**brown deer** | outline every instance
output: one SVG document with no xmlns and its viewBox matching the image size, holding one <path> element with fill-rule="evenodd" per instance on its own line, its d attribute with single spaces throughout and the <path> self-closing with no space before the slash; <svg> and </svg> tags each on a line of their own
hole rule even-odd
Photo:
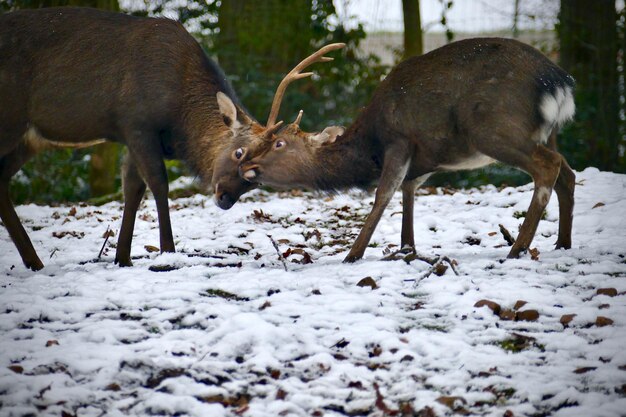
<svg viewBox="0 0 626 417">
<path fill-rule="evenodd" d="M 27 267 L 39 271 L 43 266 L 9 198 L 9 180 L 40 148 L 51 146 L 81 147 L 101 139 L 126 144 L 128 152 L 123 170 L 124 211 L 115 260 L 121 266 L 131 266 L 130 252 L 136 212 L 148 185 L 155 197 L 159 221 L 161 251 L 175 251 L 168 206 L 168 182 L 163 160 L 167 158 L 183 159 L 205 184 L 212 182 L 217 204 L 224 209 L 230 208 L 240 195 L 255 186 L 237 177 L 237 162 L 244 155 L 237 150 L 253 139 L 269 140 L 281 125 L 273 123 L 263 126 L 244 110 L 219 67 L 207 57 L 192 36 L 176 21 L 158 18 L 142 18 L 84 8 L 51 8 L 8 13 L 0 16 L 0 216 Z M 312 61 L 326 61 L 321 52 Z"/>
<path fill-rule="evenodd" d="M 413 209 L 415 189 L 432 174 L 441 171 L 473 169 L 498 161 L 514 166 L 530 174 L 535 184 L 534 194 L 518 237 L 508 255 L 514 259 L 530 246 L 541 216 L 554 188 L 558 196 L 560 215 L 557 248 L 570 248 L 574 198 L 575 174 L 555 147 L 558 129 L 574 115 L 573 78 L 534 48 L 514 40 L 485 38 L 464 40 L 447 45 L 422 56 L 411 58 L 397 65 L 381 83 L 368 104 L 349 128 L 330 127 L 317 134 L 306 133 L 299 129 L 300 114 L 296 122 L 279 131 L 273 140 L 251 144 L 240 166 L 240 174 L 247 180 L 274 186 L 303 187 L 332 191 L 352 187 L 363 187 L 378 180 L 374 206 L 344 262 L 352 262 L 361 258 L 386 207 L 397 189 L 402 189 L 403 214 L 401 238 L 402 247 L 414 248 Z"/>
</svg>

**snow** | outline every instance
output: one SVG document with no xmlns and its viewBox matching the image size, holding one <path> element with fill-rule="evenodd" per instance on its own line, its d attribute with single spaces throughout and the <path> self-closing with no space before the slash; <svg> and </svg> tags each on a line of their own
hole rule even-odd
<svg viewBox="0 0 626 417">
<path fill-rule="evenodd" d="M 424 261 L 382 260 L 399 243 L 401 223 L 400 193 L 391 202 L 362 261 L 350 265 L 341 263 L 373 203 L 373 193 L 353 191 L 333 197 L 315 193 L 273 193 L 255 190 L 227 212 L 216 207 L 208 196 L 199 195 L 170 201 L 177 254 L 148 253 L 146 245 L 158 246 L 158 225 L 153 199 L 146 199 L 139 212 L 133 245 L 134 267 L 121 269 L 112 263 L 123 206 L 116 202 L 97 207 L 82 204 L 74 207 L 19 206 L 18 212 L 46 267 L 37 273 L 25 269 L 5 229 L 0 229 L 0 416 L 51 415 L 102 416 L 184 415 L 189 416 L 296 416 L 391 415 L 402 406 L 406 415 L 453 415 L 503 416 L 507 409 L 514 415 L 617 416 L 626 414 L 626 214 L 626 176 L 589 169 L 578 173 L 572 250 L 553 250 L 558 230 L 558 200 L 553 196 L 532 245 L 540 251 L 539 259 L 503 260 L 509 250 L 497 227 L 502 224 L 515 235 L 522 220 L 513 215 L 528 208 L 533 186 L 455 190 L 419 191 L 415 206 L 415 229 L 418 254 L 430 257 L 445 256 L 457 262 L 458 276 L 449 267 L 443 275 L 427 274 L 431 266 Z M 487 308 L 473 306 L 483 298 L 511 310 L 519 299 L 527 302 L 519 311 L 536 310 L 540 316 L 534 321 L 506 321 Z M 117 233 L 106 244 L 101 260 L 97 259 L 108 226 Z M 377 288 L 356 285 L 367 276 L 374 278 Z M 565 314 L 576 314 L 566 328 L 560 321 Z M 597 317 L 607 317 L 614 322 L 601 327 Z M 167 266 L 168 272 L 152 272 L 149 267 Z M 272 239 L 286 258 L 279 259 Z M 308 254 L 313 263 L 299 264 Z"/>
</svg>

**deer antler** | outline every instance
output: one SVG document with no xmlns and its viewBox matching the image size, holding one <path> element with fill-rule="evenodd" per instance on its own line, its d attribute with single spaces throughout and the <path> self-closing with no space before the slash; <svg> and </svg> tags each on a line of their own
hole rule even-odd
<svg viewBox="0 0 626 417">
<path fill-rule="evenodd" d="M 333 60 L 333 58 L 323 56 L 325 53 L 342 48 L 346 45 L 343 43 L 334 43 L 323 47 L 302 61 L 286 75 L 279 85 L 276 91 L 267 123 L 267 130 L 273 132 L 276 130 L 276 121 L 279 111 L 281 102 L 288 85 L 293 81 L 313 75 L 312 72 L 301 73 L 302 70 L 316 62 L 328 62 Z"/>
<path fill-rule="evenodd" d="M 300 110 L 296 119 L 293 123 L 296 127 L 299 127 L 299 124 L 302 118 L 303 114 L 303 110 Z"/>
</svg>

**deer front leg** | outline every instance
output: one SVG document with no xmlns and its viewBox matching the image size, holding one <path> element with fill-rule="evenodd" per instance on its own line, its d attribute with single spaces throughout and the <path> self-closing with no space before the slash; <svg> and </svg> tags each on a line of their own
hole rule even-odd
<svg viewBox="0 0 626 417">
<path fill-rule="evenodd" d="M 414 231 L 414 208 L 415 190 L 425 182 L 431 174 L 429 173 L 415 179 L 415 180 L 403 182 L 402 186 L 403 198 L 403 205 L 401 239 L 401 249 L 407 249 L 415 252 Z"/>
<path fill-rule="evenodd" d="M 402 218 L 401 241 L 401 249 L 407 249 L 414 250 L 415 245 L 414 238 L 414 226 L 413 222 L 414 206 L 414 197 L 417 184 L 415 181 L 405 181 L 402 185 L 402 201 L 403 207 Z"/>
<path fill-rule="evenodd" d="M 33 271 L 37 271 L 45 267 L 37 254 L 20 220 L 10 199 L 9 190 L 9 183 L 11 178 L 32 155 L 34 152 L 24 144 L 21 144 L 11 152 L 0 158 L 0 216 L 20 255 L 25 266 Z"/>
<path fill-rule="evenodd" d="M 147 150 L 145 146 L 140 152 L 133 152 L 132 156 L 145 182 L 152 192 L 154 196 L 156 204 L 159 222 L 160 238 L 160 246 L 161 252 L 175 252 L 175 248 L 172 231 L 169 211 L 168 196 L 169 187 L 167 178 L 167 174 L 160 147 L 151 147 Z"/>
<path fill-rule="evenodd" d="M 362 258 L 365 250 L 380 219 L 385 209 L 391 200 L 395 192 L 401 185 L 406 175 L 409 165 L 410 160 L 408 154 L 404 148 L 399 148 L 388 149 L 385 155 L 382 172 L 379 184 L 376 192 L 374 206 L 349 253 L 344 260 L 345 263 L 350 263 Z"/>
<path fill-rule="evenodd" d="M 168 188 L 167 175 L 162 155 L 160 151 L 160 146 L 152 146 L 139 138 L 136 143 L 128 139 L 129 156 L 125 170 L 124 177 L 128 184 L 123 186 L 126 199 L 124 213 L 116 257 L 116 261 L 122 266 L 131 266 L 130 251 L 136 213 L 147 184 L 154 196 L 157 208 L 159 223 L 161 252 L 171 252 L 175 251 L 168 204 Z"/>
</svg>

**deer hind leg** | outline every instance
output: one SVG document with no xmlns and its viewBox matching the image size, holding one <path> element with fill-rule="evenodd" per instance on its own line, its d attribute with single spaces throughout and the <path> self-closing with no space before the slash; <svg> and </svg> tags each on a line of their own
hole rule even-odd
<svg viewBox="0 0 626 417">
<path fill-rule="evenodd" d="M 410 160 L 407 152 L 403 149 L 390 149 L 386 151 L 381 177 L 376 192 L 373 209 L 368 216 L 363 227 L 349 253 L 344 260 L 344 262 L 350 263 L 362 258 L 366 248 L 370 241 L 373 233 L 385 209 L 391 200 L 395 192 L 403 182 L 408 170 Z"/>
<path fill-rule="evenodd" d="M 533 179 L 535 187 L 531 202 L 517 238 L 507 257 L 516 259 L 521 253 L 529 248 L 544 210 L 548 203 L 560 171 L 562 159 L 560 154 L 549 149 L 545 146 L 528 140 L 522 141 L 507 141 L 502 137 L 499 141 L 489 141 L 490 146 L 481 146 L 480 151 L 493 158 L 516 167 L 530 174 Z"/>
<path fill-rule="evenodd" d="M 516 241 L 508 254 L 507 258 L 515 258 L 519 257 L 520 253 L 528 249 L 535 234 L 540 219 L 548 203 L 555 183 L 559 174 L 562 159 L 560 154 L 550 150 L 542 145 L 536 145 L 535 149 L 530 156 L 530 161 L 519 167 L 530 173 L 535 183 L 535 187 L 530 205 Z"/>
<path fill-rule="evenodd" d="M 574 196 L 575 182 L 575 174 L 563 156 L 561 154 L 561 167 L 554 188 L 558 198 L 559 206 L 559 229 L 558 238 L 556 244 L 556 249 L 567 249 L 571 248 L 571 235 L 573 219 Z M 552 132 L 549 141 L 549 145 L 550 149 L 556 152 L 556 142 L 557 130 Z"/>
<path fill-rule="evenodd" d="M 34 271 L 42 269 L 44 265 L 38 256 L 25 230 L 18 217 L 9 195 L 9 183 L 12 176 L 19 171 L 23 164 L 35 154 L 35 151 L 22 142 L 10 152 L 0 158 L 0 216 L 14 243 L 17 248 L 26 267 Z"/>
<path fill-rule="evenodd" d="M 139 173 L 135 164 L 130 155 L 126 155 L 122 170 L 122 182 L 124 198 L 124 209 L 121 228 L 117 246 L 115 262 L 121 266 L 132 266 L 132 262 L 130 257 L 133 232 L 136 218 L 136 214 L 146 189 L 146 184 Z"/>
<path fill-rule="evenodd" d="M 161 252 L 175 252 L 175 248 L 172 231 L 169 211 L 168 194 L 169 188 L 166 170 L 160 146 L 145 146 L 145 139 L 151 139 L 148 137 L 132 137 L 128 142 L 129 153 L 136 168 L 137 172 L 153 193 L 155 200 L 159 222 L 160 240 L 160 246 Z"/>
<path fill-rule="evenodd" d="M 571 249 L 571 237 L 573 218 L 575 179 L 575 174 L 563 156 L 561 154 L 561 168 L 555 186 L 555 190 L 557 194 L 559 205 L 559 229 L 558 238 L 556 244 L 557 249 Z"/>
</svg>

